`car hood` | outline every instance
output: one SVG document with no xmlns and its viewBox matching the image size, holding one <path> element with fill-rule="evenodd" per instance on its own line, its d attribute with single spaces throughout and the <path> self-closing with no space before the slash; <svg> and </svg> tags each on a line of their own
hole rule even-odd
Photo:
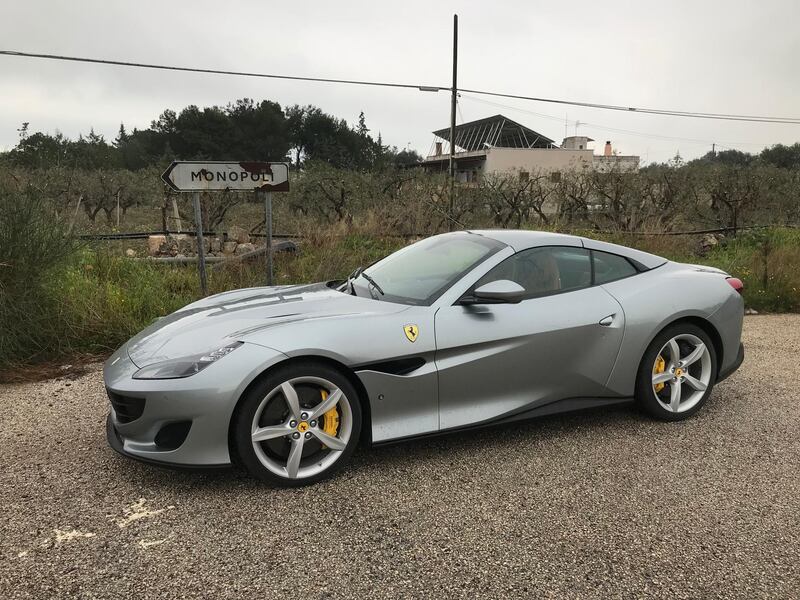
<svg viewBox="0 0 800 600">
<path fill-rule="evenodd" d="M 402 305 L 349 295 L 328 287 L 325 283 L 304 285 L 252 288 L 222 293 L 193 303 L 178 311 L 155 321 L 128 342 L 127 349 L 130 359 L 139 368 L 167 360 L 185 357 L 214 350 L 234 341 L 247 341 L 258 334 L 260 341 L 264 340 L 264 329 L 288 326 L 294 323 L 318 319 L 341 318 L 398 312 L 408 307 Z"/>
</svg>

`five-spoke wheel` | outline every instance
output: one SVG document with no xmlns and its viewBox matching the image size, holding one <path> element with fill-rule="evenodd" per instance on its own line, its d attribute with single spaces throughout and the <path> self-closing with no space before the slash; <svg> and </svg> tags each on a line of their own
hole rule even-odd
<svg viewBox="0 0 800 600">
<path fill-rule="evenodd" d="M 678 420 L 693 414 L 709 396 L 715 380 L 716 368 L 716 358 L 714 346 L 705 331 L 690 323 L 673 325 L 657 336 L 648 349 L 642 361 L 637 381 L 637 400 L 654 416 L 667 420 Z"/>
<path fill-rule="evenodd" d="M 238 409 L 234 425 L 235 441 L 239 457 L 250 472 L 264 479 L 284 485 L 302 485 L 316 481 L 328 475 L 349 457 L 355 447 L 360 429 L 361 413 L 356 391 L 345 376 L 327 365 L 310 363 L 292 365 L 276 370 L 251 390 Z"/>
</svg>

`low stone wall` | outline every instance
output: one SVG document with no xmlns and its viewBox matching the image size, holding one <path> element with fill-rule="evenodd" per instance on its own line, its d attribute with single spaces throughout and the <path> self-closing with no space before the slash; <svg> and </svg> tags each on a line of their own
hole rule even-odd
<svg viewBox="0 0 800 600">
<path fill-rule="evenodd" d="M 224 236 L 204 237 L 205 255 L 210 256 L 217 256 L 224 257 L 244 255 L 265 244 L 255 244 L 247 231 L 242 228 L 233 226 Z M 188 257 L 197 255 L 197 241 L 195 236 L 180 234 L 172 234 L 168 235 L 153 235 L 148 237 L 148 255 L 152 257 Z"/>
</svg>

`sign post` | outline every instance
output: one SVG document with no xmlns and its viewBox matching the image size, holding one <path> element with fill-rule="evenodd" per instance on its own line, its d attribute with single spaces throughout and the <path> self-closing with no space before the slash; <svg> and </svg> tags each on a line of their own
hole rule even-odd
<svg viewBox="0 0 800 600">
<path fill-rule="evenodd" d="M 265 204 L 265 223 L 267 254 L 267 271 L 266 276 L 267 286 L 273 286 L 274 284 L 273 266 L 272 233 L 272 192 L 263 192 Z"/>
<path fill-rule="evenodd" d="M 205 296 L 208 294 L 207 283 L 207 278 L 205 258 L 205 248 L 203 235 L 202 214 L 200 199 L 200 193 L 196 191 L 192 193 L 194 209 L 194 216 L 196 227 L 196 236 L 198 259 L 198 266 L 200 283 L 202 295 Z"/>
<path fill-rule="evenodd" d="M 264 196 L 265 210 L 267 277 L 267 285 L 273 285 L 272 212 L 272 192 L 289 192 L 288 163 L 277 163 L 246 161 L 242 162 L 200 161 L 174 161 L 161 177 L 168 186 L 177 192 L 193 192 L 193 198 L 198 246 L 198 265 L 202 294 L 207 295 L 207 284 L 202 225 L 202 215 L 199 196 L 200 191 L 254 191 Z"/>
</svg>

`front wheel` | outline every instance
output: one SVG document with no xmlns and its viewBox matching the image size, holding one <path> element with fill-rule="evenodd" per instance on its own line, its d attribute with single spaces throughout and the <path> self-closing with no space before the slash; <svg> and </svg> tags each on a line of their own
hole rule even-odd
<svg viewBox="0 0 800 600">
<path fill-rule="evenodd" d="M 648 348 L 642 360 L 637 378 L 636 396 L 639 403 L 653 417 L 663 420 L 674 421 L 686 419 L 698 411 L 710 395 L 716 379 L 717 360 L 713 344 L 708 335 L 700 327 L 687 323 L 680 323 L 669 327 L 656 337 Z"/>
<path fill-rule="evenodd" d="M 256 477 L 274 484 L 285 486 L 299 486 L 316 482 L 329 476 L 346 462 L 352 454 L 358 441 L 362 418 L 357 392 L 345 375 L 327 365 L 308 362 L 279 368 L 261 381 L 247 393 L 237 411 L 232 428 L 238 457 L 249 472 Z"/>
</svg>

